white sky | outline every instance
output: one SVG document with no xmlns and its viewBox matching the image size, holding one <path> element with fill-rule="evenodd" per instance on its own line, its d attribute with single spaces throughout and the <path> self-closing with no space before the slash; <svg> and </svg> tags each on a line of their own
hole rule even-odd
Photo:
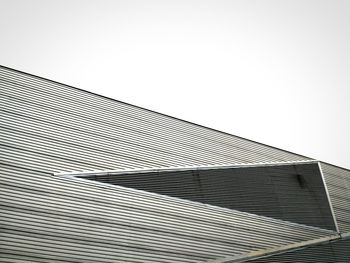
<svg viewBox="0 0 350 263">
<path fill-rule="evenodd" d="M 350 102 L 350 1 L 271 0 L 209 1 L 175 0 L 171 1 L 43 0 L 0 0 L 0 64 L 41 76 L 197 123 L 348 168 L 350 168 Z"/>
</svg>

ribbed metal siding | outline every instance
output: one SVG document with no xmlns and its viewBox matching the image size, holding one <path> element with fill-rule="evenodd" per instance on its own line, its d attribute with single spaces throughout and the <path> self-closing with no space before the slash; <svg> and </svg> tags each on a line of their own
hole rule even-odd
<svg viewBox="0 0 350 263">
<path fill-rule="evenodd" d="M 3 146 L 7 152 L 6 156 L 9 162 L 20 163 L 27 160 L 27 156 L 33 154 L 43 162 L 52 158 L 57 166 L 48 165 L 55 171 L 109 169 L 201 165 L 246 163 L 303 160 L 307 158 L 205 128 L 119 102 L 114 101 L 62 85 L 32 77 L 12 71 L 0 67 L 0 75 L 1 109 L 5 115 L 2 120 Z M 15 158 L 11 158 L 10 153 L 15 149 L 18 154 Z M 62 167 L 61 163 L 67 163 L 67 168 Z"/>
<path fill-rule="evenodd" d="M 253 263 L 303 263 L 350 263 L 350 239 L 346 240 L 340 240 L 325 244 L 298 250 L 260 259 L 246 261 Z"/>
<path fill-rule="evenodd" d="M 57 259 L 69 262 L 108 262 L 112 261 L 129 262 L 203 262 L 223 256 L 230 256 L 264 248 L 280 246 L 329 235 L 331 231 L 290 223 L 245 213 L 168 197 L 122 187 L 94 185 L 88 179 L 84 182 L 73 179 L 59 178 L 20 168 L 1 165 L 1 218 L 0 257 L 15 258 L 39 258 L 43 261 Z"/>
<path fill-rule="evenodd" d="M 235 168 L 183 171 L 138 173 L 130 174 L 123 174 L 110 172 L 103 174 L 83 176 L 83 178 L 115 185 L 119 185 L 143 190 L 223 207 L 270 217 L 328 229 L 336 230 L 319 168 L 318 163 L 307 164 Z"/>
<path fill-rule="evenodd" d="M 322 168 L 325 178 L 331 200 L 340 230 L 343 232 L 350 232 L 350 171 L 345 169 L 344 169 L 324 163 L 321 164 Z"/>
<path fill-rule="evenodd" d="M 154 197 L 147 203 L 143 194 L 130 197 L 129 190 L 119 192 L 81 182 L 51 177 L 49 173 L 55 172 L 112 169 L 243 163 L 303 160 L 307 158 L 198 126 L 52 82 L 0 67 L 0 161 L 3 165 L 1 172 L 1 222 L 4 229 L 0 236 L 1 261 L 12 262 L 16 259 L 34 262 L 100 262 L 114 261 L 127 262 L 200 262 L 223 255 L 230 255 L 265 247 L 277 246 L 312 239 L 329 234 L 327 231 L 266 219 L 243 213 L 223 211 L 177 201 L 166 202 L 163 197 Z"/>
</svg>

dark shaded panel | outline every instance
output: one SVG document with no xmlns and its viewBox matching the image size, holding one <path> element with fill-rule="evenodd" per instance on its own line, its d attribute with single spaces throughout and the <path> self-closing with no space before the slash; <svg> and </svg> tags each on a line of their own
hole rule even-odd
<svg viewBox="0 0 350 263">
<path fill-rule="evenodd" d="M 307 164 L 272 166 L 242 168 L 220 169 L 168 172 L 159 172 L 135 174 L 112 174 L 84 177 L 84 178 L 112 184 L 124 186 L 176 197 L 256 214 L 318 227 L 335 230 L 334 223 L 319 168 L 317 163 Z"/>
</svg>

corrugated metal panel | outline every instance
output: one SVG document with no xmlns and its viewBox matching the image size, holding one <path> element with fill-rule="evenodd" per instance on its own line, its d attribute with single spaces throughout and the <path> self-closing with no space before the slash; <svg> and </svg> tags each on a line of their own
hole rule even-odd
<svg viewBox="0 0 350 263">
<path fill-rule="evenodd" d="M 112 172 L 76 175 L 87 179 L 110 184 L 123 186 L 157 193 L 242 211 L 270 217 L 328 229 L 336 230 L 331 210 L 328 201 L 318 163 L 304 164 L 247 167 L 192 170 L 158 171 L 127 174 Z"/>
<path fill-rule="evenodd" d="M 253 260 L 246 261 L 246 262 L 257 263 L 288 263 L 292 262 L 297 263 L 346 263 L 350 262 L 350 238 L 345 240 L 339 240 L 329 243 L 321 245 L 305 248 L 269 257 Z"/>
<path fill-rule="evenodd" d="M 44 159 L 53 152 L 55 156 L 55 161 L 66 160 L 74 164 L 80 161 L 80 167 L 85 170 L 176 166 L 193 165 L 227 164 L 261 162 L 306 160 L 307 158 L 205 128 L 159 114 L 68 87 L 12 71 L 0 67 L 0 90 L 2 98 L 1 109 L 6 115 L 3 119 L 3 133 L 7 132 L 10 137 L 4 136 L 6 149 L 18 149 L 23 151 L 21 158 L 25 158 L 25 153 L 36 153 Z M 8 139 L 15 133 L 16 141 Z M 80 160 L 86 159 L 89 164 Z M 62 169 L 58 166 L 56 171 Z"/>
<path fill-rule="evenodd" d="M 331 200 L 339 227 L 342 232 L 350 232 L 350 171 L 345 169 L 324 163 L 321 163 L 322 169 L 326 182 Z"/>
<path fill-rule="evenodd" d="M 332 231 L 266 218 L 246 213 L 159 195 L 123 187 L 97 184 L 87 180 L 59 178 L 19 168 L 1 165 L 1 207 L 2 215 L 0 219 L 2 229 L 0 250 L 3 256 L 16 258 L 16 256 L 36 257 L 49 260 L 57 259 L 77 262 L 109 262 L 113 259 L 125 262 L 203 262 L 223 256 L 237 255 L 255 250 L 280 246 L 330 235 Z"/>
<path fill-rule="evenodd" d="M 53 177 L 49 175 L 55 172 L 178 166 L 187 166 L 310 160 L 308 158 L 199 126 L 43 79 L 0 67 L 0 161 L 3 165 L 1 172 L 1 223 L 4 229 L 0 237 L 1 260 L 9 262 L 21 261 L 40 262 L 202 262 L 224 255 L 233 255 L 267 247 L 275 247 L 329 235 L 328 231 L 261 217 L 245 213 L 165 197 L 123 188 L 112 189 L 78 181 Z"/>
</svg>

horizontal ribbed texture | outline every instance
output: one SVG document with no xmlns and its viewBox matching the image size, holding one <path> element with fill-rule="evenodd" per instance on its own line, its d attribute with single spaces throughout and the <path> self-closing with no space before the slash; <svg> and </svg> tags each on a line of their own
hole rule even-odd
<svg viewBox="0 0 350 263">
<path fill-rule="evenodd" d="M 1 208 L 2 214 L 0 219 L 2 227 L 0 253 L 24 256 L 35 256 L 44 259 L 60 258 L 69 262 L 110 262 L 111 259 L 123 262 L 202 262 L 224 256 L 231 256 L 265 248 L 276 247 L 329 235 L 331 231 L 324 230 L 258 216 L 246 213 L 159 195 L 123 187 L 105 185 L 91 185 L 95 182 L 53 177 L 40 173 L 3 165 L 1 169 Z"/>
<path fill-rule="evenodd" d="M 176 166 L 226 164 L 289 161 L 305 160 L 307 158 L 233 136 L 218 132 L 159 114 L 68 87 L 0 68 L 0 89 L 1 99 L 0 110 L 6 115 L 2 117 L 2 127 L 3 141 L 0 142 L 4 148 L 7 161 L 15 165 L 24 163 L 31 168 L 43 168 L 47 171 L 93 170 Z M 40 160 L 40 164 L 30 162 L 27 156 L 35 156 L 35 159 Z M 10 154 L 16 151 L 16 157 Z"/>
<path fill-rule="evenodd" d="M 346 263 L 350 262 L 350 239 L 345 240 L 339 240 L 329 243 L 325 244 L 297 250 L 295 251 L 285 253 L 278 255 L 262 258 L 261 259 L 246 261 L 253 263 L 303 263 Z"/>
<path fill-rule="evenodd" d="M 193 202 L 115 186 L 106 186 L 86 180 L 58 178 L 50 175 L 55 172 L 137 169 L 160 167 L 196 166 L 308 160 L 308 158 L 203 127 L 53 82 L 5 68 L 0 66 L 0 148 L 1 179 L 0 190 L 1 210 L 0 261 L 9 262 L 204 262 L 224 256 L 238 255 L 264 248 L 278 247 L 328 235 L 333 232 L 321 229 Z"/>
</svg>

